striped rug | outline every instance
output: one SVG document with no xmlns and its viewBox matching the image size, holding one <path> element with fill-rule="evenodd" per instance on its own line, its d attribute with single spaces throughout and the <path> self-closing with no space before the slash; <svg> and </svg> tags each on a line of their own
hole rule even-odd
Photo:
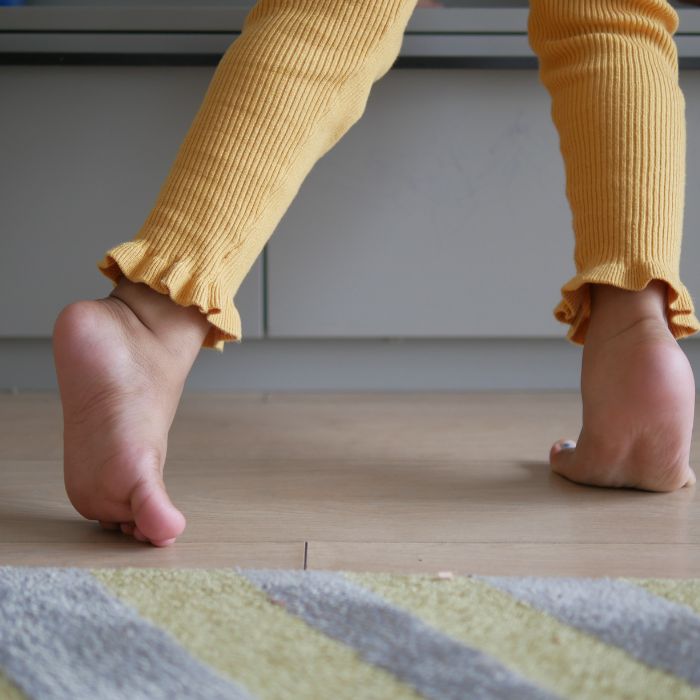
<svg viewBox="0 0 700 700">
<path fill-rule="evenodd" d="M 700 580 L 503 577 L 453 577 L 313 571 L 214 569 L 99 569 L 0 567 L 0 698 L 53 700 L 148 699 L 294 699 L 355 700 L 369 698 L 501 699 L 606 698 L 700 699 Z"/>
</svg>

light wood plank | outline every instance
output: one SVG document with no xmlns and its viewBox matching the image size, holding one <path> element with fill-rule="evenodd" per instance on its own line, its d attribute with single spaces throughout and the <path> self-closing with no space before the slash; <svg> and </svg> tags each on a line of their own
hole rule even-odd
<svg viewBox="0 0 700 700">
<path fill-rule="evenodd" d="M 474 392 L 329 393 L 185 392 L 169 434 L 168 459 L 229 459 L 233 457 L 268 458 L 366 459 L 415 460 L 546 460 L 551 444 L 560 437 L 576 438 L 580 430 L 581 402 L 578 392 L 559 391 L 545 392 Z M 62 459 L 62 412 L 57 392 L 0 394 L 0 459 Z M 695 429 L 691 458 L 700 465 L 700 428 Z"/>
<path fill-rule="evenodd" d="M 62 411 L 60 399 L 57 392 L 14 393 L 7 392 L 0 394 L 0 459 L 62 459 Z"/>
<path fill-rule="evenodd" d="M 62 430 L 62 408 L 58 392 L 13 392 L 0 393 L 0 459 L 62 459 L 63 453 Z M 176 417 L 176 424 L 171 432 L 172 439 L 168 454 L 177 457 L 177 452 L 185 448 L 185 456 L 202 456 L 202 446 L 207 443 L 195 437 L 199 435 L 210 436 L 219 434 L 219 443 L 233 425 L 243 434 L 248 417 L 260 416 L 256 406 L 263 402 L 265 395 L 261 392 L 184 392 Z M 195 439 L 195 445 L 188 443 L 191 438 Z"/>
<path fill-rule="evenodd" d="M 700 576 L 700 545 L 668 545 L 626 544 L 622 545 L 529 543 L 414 543 L 334 542 L 308 542 L 307 569 L 434 574 L 447 570 L 457 575 L 503 575 L 673 577 L 683 578 Z"/>
<path fill-rule="evenodd" d="M 0 395 L 0 563 L 85 562 L 93 566 L 141 561 L 166 566 L 208 565 L 301 566 L 304 541 L 311 541 L 310 566 L 411 568 L 418 552 L 430 569 L 479 566 L 486 573 L 597 572 L 658 575 L 690 575 L 697 570 L 697 548 L 700 544 L 700 489 L 692 488 L 669 494 L 585 488 L 551 474 L 547 460 L 548 445 L 559 436 L 577 436 L 581 397 L 574 392 L 338 393 L 185 393 L 172 430 L 165 477 L 172 498 L 188 518 L 188 527 L 173 549 L 159 550 L 136 543 L 119 533 L 106 533 L 74 511 L 63 490 L 60 402 L 56 393 Z M 697 470 L 697 430 L 691 456 Z"/>
<path fill-rule="evenodd" d="M 36 566 L 87 567 L 93 568 L 110 567 L 201 568 L 271 568 L 302 569 L 304 565 L 304 542 L 196 543 L 179 543 L 175 546 L 160 548 L 137 542 L 116 532 L 101 532 L 96 535 L 93 542 L 73 542 L 53 543 L 48 547 L 43 543 L 30 543 L 0 544 L 0 561 L 3 565 Z"/>
<path fill-rule="evenodd" d="M 189 520 L 182 543 L 309 540 L 416 542 L 512 542 L 700 544 L 700 510 L 696 487 L 667 494 L 587 488 L 554 476 L 544 462 L 416 460 L 406 461 L 340 459 L 246 459 L 233 456 L 228 460 L 168 461 L 165 480 L 174 501 Z M 60 461 L 6 461 L 0 461 L 4 480 L 0 501 L 0 542 L 32 542 L 91 541 L 94 536 L 68 502 L 63 487 Z"/>
</svg>

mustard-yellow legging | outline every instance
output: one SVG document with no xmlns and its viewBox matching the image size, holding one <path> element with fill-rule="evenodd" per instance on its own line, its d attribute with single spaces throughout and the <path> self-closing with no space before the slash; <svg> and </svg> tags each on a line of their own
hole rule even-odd
<svg viewBox="0 0 700 700">
<path fill-rule="evenodd" d="M 241 33 L 222 58 L 154 206 L 135 238 L 108 250 L 97 267 L 116 284 L 122 276 L 167 294 L 179 305 L 196 305 L 212 325 L 202 345 L 223 352 L 224 342 L 241 342 L 241 322 L 233 297 L 316 161 L 363 115 L 372 84 L 395 63 L 416 0 L 260 0 L 247 16 Z M 539 58 L 539 74 L 551 97 L 551 114 L 557 129 L 566 173 L 566 193 L 572 212 L 577 275 L 565 283 L 553 316 L 570 327 L 566 338 L 580 346 L 584 341 L 590 315 L 590 282 L 640 291 L 654 278 L 668 282 L 666 308 L 669 327 L 677 339 L 700 330 L 690 295 L 679 277 L 685 182 L 685 101 L 678 82 L 677 50 L 673 39 L 679 16 L 666 0 L 531 0 L 528 22 L 529 45 Z"/>
</svg>

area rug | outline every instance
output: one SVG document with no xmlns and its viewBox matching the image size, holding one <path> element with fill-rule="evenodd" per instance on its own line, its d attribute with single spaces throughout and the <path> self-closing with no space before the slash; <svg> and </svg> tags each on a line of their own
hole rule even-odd
<svg viewBox="0 0 700 700">
<path fill-rule="evenodd" d="M 231 569 L 101 569 L 0 567 L 0 698 L 49 700 L 154 699 L 303 699 L 346 700 L 399 698 L 474 699 L 631 698 L 668 699 L 700 698 L 700 580 L 507 577 L 432 575 L 361 574 L 347 572 Z"/>
</svg>

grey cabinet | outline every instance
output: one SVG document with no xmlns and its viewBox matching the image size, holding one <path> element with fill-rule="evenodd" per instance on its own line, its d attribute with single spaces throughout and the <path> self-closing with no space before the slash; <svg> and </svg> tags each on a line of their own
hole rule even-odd
<svg viewBox="0 0 700 700">
<path fill-rule="evenodd" d="M 410 70 L 392 71 L 375 84 L 363 118 L 314 166 L 268 244 L 268 332 L 271 337 L 561 337 L 567 329 L 551 313 L 560 300 L 560 288 L 575 272 L 570 210 L 565 195 L 565 179 L 556 130 L 550 118 L 550 98 L 534 70 Z M 700 78 L 694 71 L 683 74 L 689 118 L 688 195 L 682 276 L 691 293 L 700 295 L 700 245 L 695 228 L 700 219 L 698 198 L 691 195 L 700 185 Z"/>
<path fill-rule="evenodd" d="M 547 97 L 533 70 L 404 70 L 392 72 L 375 84 L 365 113 L 338 145 L 317 163 L 271 239 L 268 250 L 269 332 L 271 336 L 554 336 L 564 328 L 550 316 L 560 287 L 573 270 L 573 240 L 556 133 L 549 119 Z"/>
<path fill-rule="evenodd" d="M 267 280 L 263 279 L 261 260 L 256 262 L 236 296 L 245 338 L 263 337 L 263 291 L 266 295 L 269 337 L 562 337 L 566 328 L 551 317 L 562 284 L 574 274 L 572 230 L 557 134 L 549 116 L 550 101 L 534 70 L 444 69 L 393 69 L 373 87 L 364 116 L 314 167 L 268 243 Z M 108 295 L 111 285 L 95 265 L 108 248 L 133 237 L 145 219 L 208 86 L 214 67 L 0 65 L 0 250 L 0 337 L 48 337 L 58 310 L 73 300 Z M 700 198 L 695 194 L 700 188 L 700 73 L 688 69 L 680 73 L 687 104 L 688 144 L 685 227 L 681 275 L 693 297 L 700 300 Z"/>
<path fill-rule="evenodd" d="M 208 67 L 0 66 L 0 89 L 4 101 L 0 113 L 0 253 L 0 337 L 48 337 L 59 310 L 71 301 L 108 295 L 113 284 L 95 267 L 108 248 L 134 237 L 148 214 L 209 84 L 214 68 Z M 236 296 L 246 338 L 262 336 L 262 286 L 261 263 L 257 261 Z"/>
</svg>

